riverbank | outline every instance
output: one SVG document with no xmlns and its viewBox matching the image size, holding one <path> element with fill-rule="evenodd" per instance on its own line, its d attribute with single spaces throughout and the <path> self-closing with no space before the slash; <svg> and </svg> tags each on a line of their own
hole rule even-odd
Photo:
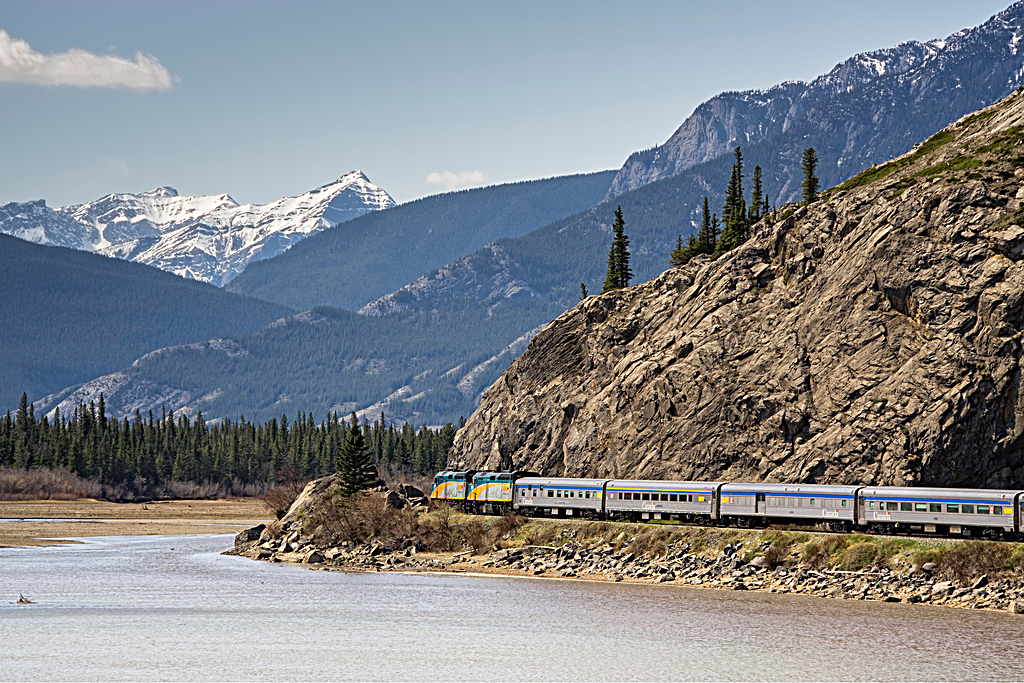
<svg viewBox="0 0 1024 683">
<path fill-rule="evenodd" d="M 787 530 L 746 530 L 666 524 L 636 524 L 566 520 L 521 520 L 513 525 L 507 518 L 444 514 L 447 527 L 453 530 L 453 551 L 427 552 L 412 539 L 324 544 L 305 532 L 299 518 L 239 535 L 232 553 L 258 560 L 302 564 L 317 570 L 360 572 L 461 573 L 644 584 L 661 584 L 729 590 L 801 594 L 827 598 L 897 602 L 1024 613 L 1024 544 L 1012 543 L 840 534 Z M 480 525 L 485 529 L 510 529 L 487 547 L 473 547 L 468 531 Z M 426 525 L 437 512 L 417 513 Z"/>
<path fill-rule="evenodd" d="M 260 500 L 252 499 L 222 500 L 181 500 L 140 503 L 115 503 L 86 499 L 71 501 L 0 501 L 0 546 L 33 546 L 69 543 L 77 537 L 238 533 L 240 529 L 271 520 L 273 516 L 268 506 Z"/>
</svg>

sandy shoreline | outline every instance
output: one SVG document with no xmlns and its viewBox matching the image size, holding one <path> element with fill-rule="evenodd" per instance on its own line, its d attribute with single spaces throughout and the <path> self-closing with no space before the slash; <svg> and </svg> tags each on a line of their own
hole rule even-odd
<svg viewBox="0 0 1024 683">
<path fill-rule="evenodd" d="M 34 501 L 0 502 L 0 546 L 34 546 L 70 543 L 72 538 L 103 536 L 207 534 L 237 533 L 242 529 L 272 520 L 273 516 L 267 505 L 260 500 L 241 499 L 237 500 L 188 500 L 141 503 L 114 503 L 92 500 L 64 501 Z"/>
</svg>

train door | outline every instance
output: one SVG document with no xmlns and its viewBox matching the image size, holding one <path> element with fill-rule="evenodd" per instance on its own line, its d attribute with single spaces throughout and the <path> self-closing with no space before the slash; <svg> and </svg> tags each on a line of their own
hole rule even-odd
<svg viewBox="0 0 1024 683">
<path fill-rule="evenodd" d="M 756 493 L 755 506 L 755 514 L 762 515 L 767 515 L 766 504 L 766 496 L 764 492 Z"/>
</svg>

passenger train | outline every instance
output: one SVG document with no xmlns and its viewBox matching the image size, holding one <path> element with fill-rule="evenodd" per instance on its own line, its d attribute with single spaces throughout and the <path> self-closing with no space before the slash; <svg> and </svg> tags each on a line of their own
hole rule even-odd
<svg viewBox="0 0 1024 683">
<path fill-rule="evenodd" d="M 1024 539 L 1024 491 L 765 483 L 744 483 L 548 478 L 529 472 L 482 472 L 470 471 L 441 471 L 435 476 L 430 499 L 449 502 L 469 512 L 500 514 L 513 511 L 531 517 L 546 516 L 630 521 L 653 520 L 676 520 L 706 525 L 765 527 L 772 525 L 824 525 L 834 531 L 859 531 L 880 534 L 927 534 L 998 539 Z"/>
</svg>

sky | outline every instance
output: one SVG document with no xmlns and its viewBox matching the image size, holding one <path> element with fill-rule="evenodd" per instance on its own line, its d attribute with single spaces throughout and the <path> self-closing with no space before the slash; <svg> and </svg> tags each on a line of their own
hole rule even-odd
<svg viewBox="0 0 1024 683">
<path fill-rule="evenodd" d="M 983 22 L 1009 5 L 1011 0 L 859 0 L 854 4 L 818 0 L 630 2 L 288 2 L 178 2 L 4 0 L 0 13 L 0 203 L 44 199 L 52 206 L 80 203 L 114 192 L 138 192 L 171 185 L 184 194 L 230 194 L 236 201 L 262 203 L 314 189 L 358 168 L 400 202 L 452 189 L 616 168 L 633 152 L 662 143 L 701 102 L 722 91 L 766 88 L 785 80 L 812 80 L 853 54 L 915 40 L 938 38 Z"/>
</svg>

